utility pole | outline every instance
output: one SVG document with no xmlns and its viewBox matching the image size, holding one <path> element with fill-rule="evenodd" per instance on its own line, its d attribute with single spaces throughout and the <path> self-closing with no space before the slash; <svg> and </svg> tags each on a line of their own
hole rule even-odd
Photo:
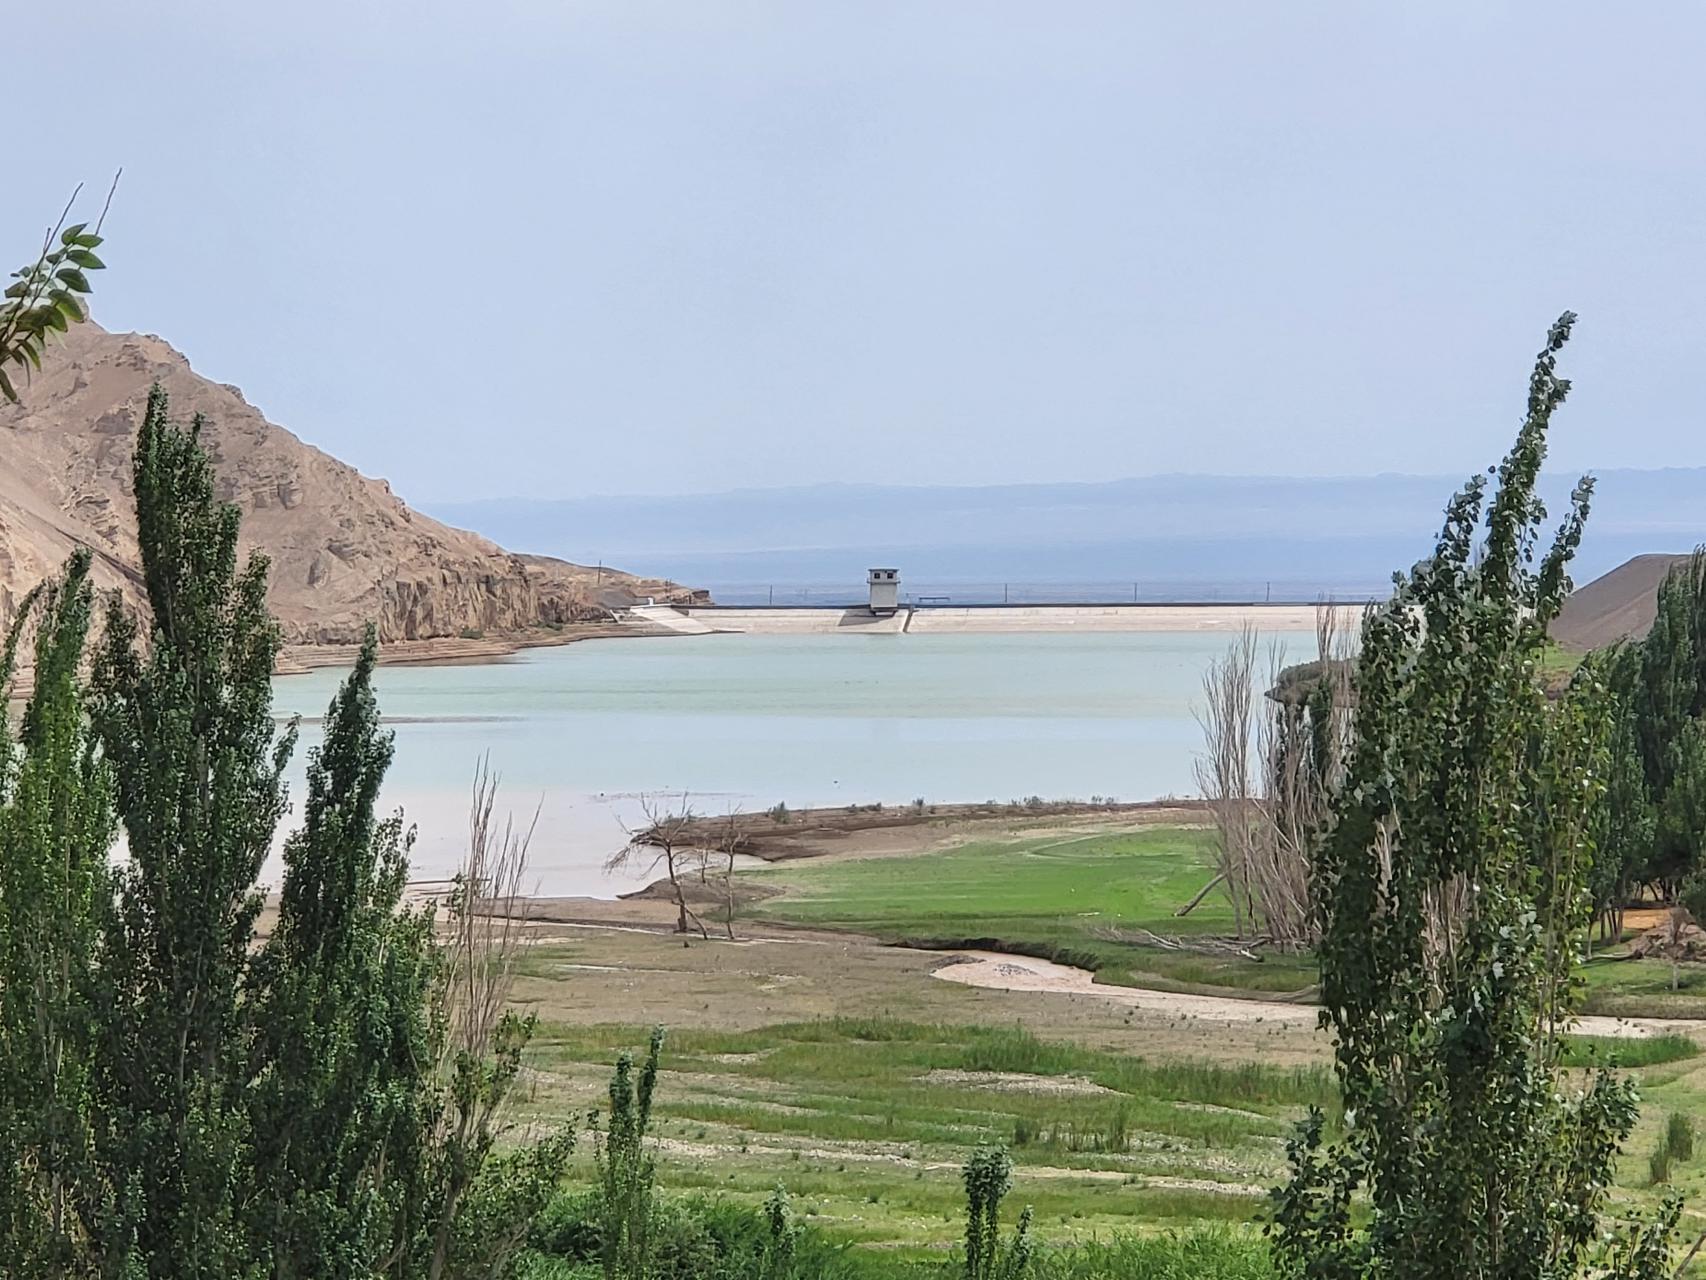
<svg viewBox="0 0 1706 1280">
<path fill-rule="evenodd" d="M 774 588 L 772 584 L 768 589 L 768 602 L 772 607 L 774 604 Z"/>
</svg>

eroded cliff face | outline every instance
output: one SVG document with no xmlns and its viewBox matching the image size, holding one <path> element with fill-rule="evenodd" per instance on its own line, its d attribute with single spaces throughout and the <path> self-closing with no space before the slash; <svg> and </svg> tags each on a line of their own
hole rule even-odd
<svg viewBox="0 0 1706 1280">
<path fill-rule="evenodd" d="M 371 619 L 385 642 L 426 640 L 475 633 L 504 635 L 600 617 L 631 598 L 687 599 L 695 594 L 673 583 L 508 552 L 479 535 L 452 528 L 413 511 L 381 480 L 371 479 L 272 424 L 232 386 L 212 382 L 193 372 L 186 358 L 156 336 L 110 333 L 88 322 L 57 341 L 15 406 L 0 406 L 0 620 L 9 619 L 22 595 L 57 568 L 78 544 L 94 550 L 96 582 L 142 602 L 136 530 L 129 489 L 135 435 L 153 381 L 166 387 L 175 419 L 204 415 L 203 440 L 215 463 L 222 496 L 242 508 L 244 547 L 262 550 L 271 558 L 269 601 L 291 644 L 353 644 Z"/>
</svg>

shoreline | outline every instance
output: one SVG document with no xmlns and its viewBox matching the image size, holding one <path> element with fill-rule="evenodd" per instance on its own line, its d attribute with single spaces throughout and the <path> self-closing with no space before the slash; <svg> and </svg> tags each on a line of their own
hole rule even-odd
<svg viewBox="0 0 1706 1280">
<path fill-rule="evenodd" d="M 674 631 L 642 623 L 611 622 L 575 624 L 488 637 L 440 637 L 382 642 L 379 648 L 380 665 L 451 665 L 499 661 L 527 649 L 558 647 L 589 640 L 617 638 L 647 638 L 677 635 Z M 283 646 L 273 675 L 294 675 L 325 667 L 353 666 L 360 649 L 358 644 L 296 644 Z"/>
<path fill-rule="evenodd" d="M 1133 802 L 1069 800 L 886 805 L 848 805 L 789 810 L 782 807 L 730 815 L 705 815 L 670 824 L 675 843 L 717 855 L 730 852 L 768 864 L 807 859 L 843 859 L 927 854 L 984 836 L 1012 837 L 1071 829 L 1121 829 L 1152 826 L 1207 826 L 1213 821 L 1209 803 L 1201 798 L 1169 798 Z M 642 897 L 655 886 L 648 885 L 618 896 L 618 900 Z M 642 832 L 637 841 L 650 844 Z"/>
</svg>

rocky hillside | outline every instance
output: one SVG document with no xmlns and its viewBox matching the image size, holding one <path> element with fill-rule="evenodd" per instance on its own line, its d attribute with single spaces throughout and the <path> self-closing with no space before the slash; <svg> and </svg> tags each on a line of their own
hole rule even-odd
<svg viewBox="0 0 1706 1280">
<path fill-rule="evenodd" d="M 136 532 L 129 488 L 135 434 L 151 383 L 160 380 L 169 394 L 174 417 L 206 416 L 203 438 L 216 463 L 223 496 L 242 508 L 244 540 L 271 555 L 271 605 L 293 645 L 337 645 L 355 642 L 368 619 L 377 622 L 382 642 L 421 641 L 474 634 L 504 635 L 607 616 L 607 606 L 646 596 L 675 600 L 693 594 L 673 583 L 507 552 L 487 539 L 414 513 L 382 480 L 371 479 L 272 424 L 233 387 L 198 376 L 184 356 L 155 336 L 110 333 L 88 322 L 56 342 L 17 406 L 0 406 L 0 620 L 8 620 L 22 594 L 57 568 L 77 544 L 94 549 L 98 582 L 140 600 Z"/>
<path fill-rule="evenodd" d="M 1688 560 L 1684 554 L 1644 554 L 1636 557 L 1573 591 L 1549 630 L 1554 641 L 1566 648 L 1585 652 L 1627 639 L 1638 639 L 1645 636 L 1656 618 L 1658 589 L 1672 568 Z"/>
</svg>

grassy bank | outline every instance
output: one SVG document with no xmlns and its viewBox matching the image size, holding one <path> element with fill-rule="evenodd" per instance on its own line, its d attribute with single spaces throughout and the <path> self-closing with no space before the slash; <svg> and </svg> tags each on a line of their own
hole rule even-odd
<svg viewBox="0 0 1706 1280">
<path fill-rule="evenodd" d="M 793 863 L 746 873 L 754 882 L 783 891 L 753 909 L 764 917 L 818 926 L 852 929 L 888 940 L 932 946 L 996 943 L 1096 970 L 1099 981 L 1177 990 L 1290 993 L 1309 988 L 1315 977 L 1311 959 L 1271 954 L 1258 963 L 1232 955 L 1169 950 L 1120 940 L 1120 934 L 1146 930 L 1168 937 L 1230 936 L 1235 925 L 1225 896 L 1213 893 L 1185 918 L 1174 916 L 1212 877 L 1213 835 L 1197 828 L 1157 827 L 1127 832 L 981 842 L 929 856 Z"/>
<path fill-rule="evenodd" d="M 1212 877 L 1213 834 L 1205 829 L 1152 826 L 1131 831 L 982 841 L 932 854 L 847 860 L 807 860 L 742 873 L 754 882 L 781 892 L 749 909 L 755 917 L 861 932 L 884 940 L 928 947 L 974 947 L 1032 954 L 1094 970 L 1100 982 L 1179 991 L 1270 996 L 1306 993 L 1315 981 L 1314 961 L 1307 955 L 1267 954 L 1259 963 L 1228 953 L 1202 954 L 1121 940 L 1140 931 L 1183 940 L 1232 936 L 1235 923 L 1224 895 L 1212 893 L 1184 919 L 1173 914 Z M 1633 1017 L 1706 1018 L 1706 965 L 1684 965 L 1673 992 L 1671 965 L 1661 960 L 1598 959 L 1583 969 L 1584 1012 Z"/>
</svg>

